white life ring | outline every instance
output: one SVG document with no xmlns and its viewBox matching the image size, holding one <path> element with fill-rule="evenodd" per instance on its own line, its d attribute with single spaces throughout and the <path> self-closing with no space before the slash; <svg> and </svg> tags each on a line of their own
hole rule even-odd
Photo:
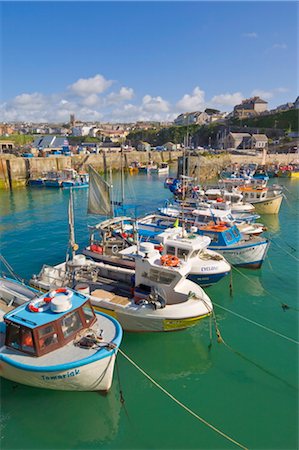
<svg viewBox="0 0 299 450">
<path fill-rule="evenodd" d="M 57 295 L 64 294 L 66 300 L 70 298 L 73 294 L 74 293 L 70 290 L 66 288 L 58 288 L 58 289 L 51 291 L 47 296 L 43 297 L 39 297 L 39 298 L 34 300 L 29 303 L 28 307 L 31 312 L 44 312 L 50 308 L 50 303 L 55 296 Z"/>
<path fill-rule="evenodd" d="M 39 298 L 34 300 L 29 303 L 28 307 L 31 312 L 44 312 L 50 308 L 50 304 L 45 302 L 43 297 L 41 297 Z"/>
</svg>

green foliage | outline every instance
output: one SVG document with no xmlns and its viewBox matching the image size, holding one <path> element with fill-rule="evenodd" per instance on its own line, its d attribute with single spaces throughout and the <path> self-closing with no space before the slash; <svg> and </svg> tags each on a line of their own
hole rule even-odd
<svg viewBox="0 0 299 450">
<path fill-rule="evenodd" d="M 147 142 L 152 146 L 161 146 L 167 142 L 171 142 L 175 144 L 183 144 L 187 134 L 192 138 L 193 136 L 201 127 L 200 125 L 190 125 L 188 126 L 174 126 L 166 128 L 155 129 L 141 130 L 136 130 L 130 133 L 127 137 L 127 141 L 130 141 L 132 145 L 136 146 L 139 141 Z"/>
<path fill-rule="evenodd" d="M 293 109 L 291 110 L 265 116 L 260 116 L 253 118 L 240 120 L 234 119 L 231 120 L 231 124 L 236 125 L 242 126 L 247 125 L 248 127 L 267 128 L 282 129 L 289 133 L 290 130 L 294 131 L 298 131 L 299 115 L 299 109 Z"/>
<path fill-rule="evenodd" d="M 33 142 L 34 138 L 35 137 L 31 135 L 17 134 L 11 134 L 13 135 L 5 136 L 0 136 L 0 140 L 9 141 L 13 141 L 16 146 L 22 146 L 30 143 Z"/>
</svg>

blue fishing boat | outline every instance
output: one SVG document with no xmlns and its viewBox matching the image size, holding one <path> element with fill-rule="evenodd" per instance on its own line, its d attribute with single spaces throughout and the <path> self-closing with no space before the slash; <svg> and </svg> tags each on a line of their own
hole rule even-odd
<svg viewBox="0 0 299 450">
<path fill-rule="evenodd" d="M 256 269 L 260 268 L 266 256 L 269 245 L 269 240 L 260 236 L 241 235 L 236 225 L 228 226 L 225 224 L 210 224 L 198 228 L 196 232 L 201 235 L 210 237 L 211 241 L 209 248 L 213 249 L 223 255 L 232 265 L 240 267 Z"/>
<path fill-rule="evenodd" d="M 36 187 L 61 188 L 81 188 L 88 187 L 89 183 L 89 175 L 86 173 L 79 173 L 74 169 L 65 169 L 60 172 L 53 171 L 45 173 L 43 177 L 40 177 L 36 179 L 30 179 L 28 183 L 29 186 Z"/>
<path fill-rule="evenodd" d="M 0 333 L 0 375 L 10 380 L 35 387 L 60 390 L 85 391 L 108 391 L 112 383 L 114 365 L 116 356 L 122 337 L 122 328 L 116 320 L 101 313 L 95 313 L 88 297 L 71 289 L 61 288 L 29 301 L 5 314 L 1 310 Z"/>
</svg>

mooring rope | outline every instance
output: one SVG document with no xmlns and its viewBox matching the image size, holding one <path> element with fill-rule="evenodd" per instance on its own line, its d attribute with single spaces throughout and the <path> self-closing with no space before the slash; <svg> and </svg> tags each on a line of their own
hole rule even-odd
<svg viewBox="0 0 299 450">
<path fill-rule="evenodd" d="M 272 242 L 270 243 L 272 243 L 278 247 L 282 250 L 287 254 L 297 261 L 299 261 L 299 258 L 294 255 L 293 254 L 289 252 L 281 246 L 271 238 L 268 239 Z"/>
<path fill-rule="evenodd" d="M 236 350 L 227 343 L 223 338 L 219 329 L 216 318 L 215 312 L 213 310 L 213 317 L 215 325 L 215 329 L 217 337 L 217 342 L 219 343 L 223 343 L 230 351 L 256 367 L 260 370 L 278 380 L 290 388 L 295 389 L 297 392 L 298 388 L 294 386 L 287 381 L 272 372 L 261 365 L 257 363 L 241 353 L 241 352 Z"/>
<path fill-rule="evenodd" d="M 289 310 L 287 309 L 292 309 L 295 311 L 299 311 L 299 309 L 293 306 L 289 306 L 289 305 L 282 302 L 280 298 L 276 296 L 262 286 L 263 291 L 280 303 L 280 305 L 284 311 Z M 249 281 L 254 284 L 254 281 L 235 267 L 233 267 L 233 269 Z"/>
<path fill-rule="evenodd" d="M 126 359 L 140 372 L 159 389 L 171 399 L 180 406 L 186 411 L 194 417 L 220 435 L 234 444 L 240 448 L 245 450 L 249 449 L 243 445 L 217 428 L 213 425 L 205 420 L 176 398 L 156 381 L 138 365 L 127 355 L 119 348 L 118 350 L 121 354 Z"/>
<path fill-rule="evenodd" d="M 213 301 L 213 304 L 221 309 L 225 310 L 225 311 L 230 313 L 238 317 L 255 325 L 263 329 L 287 340 L 297 345 L 299 345 L 299 342 L 294 339 L 287 336 L 278 332 L 277 331 L 267 327 L 244 316 L 226 308 Z"/>
</svg>

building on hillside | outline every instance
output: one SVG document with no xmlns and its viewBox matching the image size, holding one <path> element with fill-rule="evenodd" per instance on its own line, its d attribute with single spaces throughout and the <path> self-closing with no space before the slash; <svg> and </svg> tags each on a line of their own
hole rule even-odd
<svg viewBox="0 0 299 450">
<path fill-rule="evenodd" d="M 88 136 L 89 132 L 90 131 L 92 127 L 90 126 L 86 126 L 82 125 L 84 126 L 77 126 L 72 128 L 72 135 L 75 136 Z"/>
<path fill-rule="evenodd" d="M 35 139 L 32 144 L 32 148 L 35 148 L 39 150 L 52 149 L 61 149 L 61 148 L 69 145 L 69 143 L 65 136 L 59 136 L 47 135 L 45 136 L 40 136 Z"/>
<path fill-rule="evenodd" d="M 151 145 L 147 142 L 141 141 L 137 143 L 137 151 L 150 151 L 151 149 Z"/>
<path fill-rule="evenodd" d="M 280 112 L 287 111 L 291 109 L 294 109 L 294 103 L 290 102 L 283 104 L 277 107 L 276 106 L 275 112 Z"/>
<path fill-rule="evenodd" d="M 266 111 L 267 109 L 268 102 L 267 102 L 256 96 L 248 99 L 243 100 L 241 104 L 235 106 L 234 109 L 233 114 L 234 118 L 243 119 L 256 116 Z"/>
<path fill-rule="evenodd" d="M 14 133 L 15 131 L 13 127 L 7 124 L 3 123 L 1 124 L 0 125 L 0 135 L 4 136 L 8 136 Z"/>
<path fill-rule="evenodd" d="M 235 133 L 231 132 L 226 136 L 225 137 L 223 143 L 224 144 L 224 148 L 229 149 L 238 149 L 242 143 L 245 147 L 245 142 L 251 137 L 250 133 Z"/>
<path fill-rule="evenodd" d="M 178 126 L 184 126 L 196 124 L 201 125 L 208 124 L 210 121 L 209 115 L 205 112 L 197 111 L 196 112 L 184 113 L 180 114 L 174 121 L 174 124 Z"/>
<path fill-rule="evenodd" d="M 255 150 L 261 149 L 268 148 L 268 137 L 264 134 L 253 134 L 252 133 L 250 145 L 251 144 L 250 148 L 257 149 Z"/>
<path fill-rule="evenodd" d="M 12 153 L 14 149 L 14 143 L 13 141 L 1 140 L 0 141 L 0 154 L 5 153 Z"/>
<path fill-rule="evenodd" d="M 164 150 L 170 151 L 174 151 L 177 150 L 177 144 L 171 143 L 173 142 L 167 142 L 164 144 L 163 145 Z"/>
<path fill-rule="evenodd" d="M 241 150 L 246 150 L 250 149 L 257 150 L 263 149 L 268 147 L 268 137 L 264 134 L 260 134 L 240 133 L 236 133 L 230 132 L 224 139 L 224 148 L 228 149 Z"/>
</svg>

